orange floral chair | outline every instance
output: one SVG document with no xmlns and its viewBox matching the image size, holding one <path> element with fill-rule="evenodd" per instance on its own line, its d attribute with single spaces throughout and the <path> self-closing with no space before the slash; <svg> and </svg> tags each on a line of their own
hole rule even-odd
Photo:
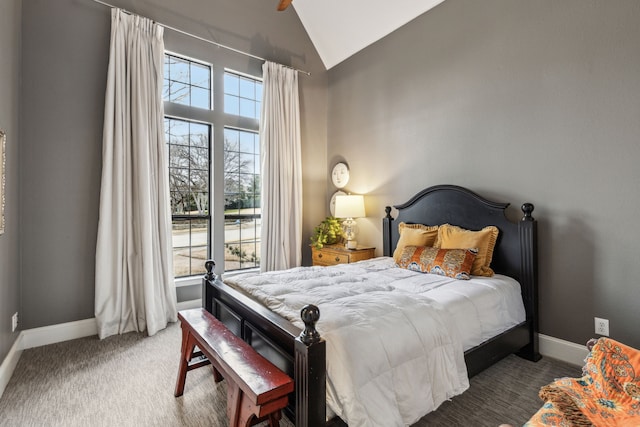
<svg viewBox="0 0 640 427">
<path fill-rule="evenodd" d="M 590 352 L 585 362 L 582 378 L 561 378 L 541 388 L 539 396 L 546 402 L 538 411 L 523 427 L 546 427 L 550 426 L 561 427 L 587 426 L 608 427 L 640 427 L 640 351 L 608 338 L 589 341 Z"/>
</svg>

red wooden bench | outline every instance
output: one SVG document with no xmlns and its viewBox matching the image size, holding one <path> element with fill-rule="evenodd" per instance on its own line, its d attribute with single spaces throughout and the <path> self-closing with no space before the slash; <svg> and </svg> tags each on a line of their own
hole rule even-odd
<svg viewBox="0 0 640 427">
<path fill-rule="evenodd" d="M 221 322 L 203 308 L 179 311 L 178 317 L 181 322 L 182 334 L 182 348 L 175 397 L 183 395 L 187 371 L 210 364 L 213 366 L 214 378 L 216 382 L 227 379 L 227 412 L 230 427 L 245 427 L 267 419 L 270 427 L 279 426 L 281 411 L 288 403 L 288 394 L 294 390 L 294 383 L 291 378 L 257 352 L 247 343 L 235 335 Z M 203 354 L 208 359 L 191 362 L 193 358 Z M 196 346 L 201 351 L 194 351 Z"/>
</svg>

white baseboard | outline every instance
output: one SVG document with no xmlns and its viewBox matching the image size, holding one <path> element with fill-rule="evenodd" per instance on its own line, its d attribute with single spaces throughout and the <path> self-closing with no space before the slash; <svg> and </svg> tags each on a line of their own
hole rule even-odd
<svg viewBox="0 0 640 427">
<path fill-rule="evenodd" d="M 23 339 L 23 349 L 27 349 L 51 344 L 89 336 L 97 335 L 97 326 L 95 318 L 83 320 L 30 329 L 22 331 Z"/>
<path fill-rule="evenodd" d="M 98 335 L 96 320 L 95 318 L 30 329 L 22 331 L 23 339 L 23 344 L 22 349 L 27 349 L 70 340 L 94 335 Z M 178 310 L 201 307 L 201 299 L 181 302 L 177 304 Z"/>
<path fill-rule="evenodd" d="M 559 360 L 578 366 L 583 366 L 589 351 L 586 347 L 586 345 L 582 345 L 545 335 L 539 333 L 539 351 L 544 356 Z"/>
<path fill-rule="evenodd" d="M 202 307 L 202 300 L 200 299 L 194 299 L 196 300 L 185 301 L 178 303 L 177 305 L 178 311 L 183 310 Z"/>
<path fill-rule="evenodd" d="M 1 397 L 16 367 L 23 350 L 22 349 L 22 335 L 21 332 L 9 351 L 7 355 L 0 366 L 0 397 Z"/>
</svg>

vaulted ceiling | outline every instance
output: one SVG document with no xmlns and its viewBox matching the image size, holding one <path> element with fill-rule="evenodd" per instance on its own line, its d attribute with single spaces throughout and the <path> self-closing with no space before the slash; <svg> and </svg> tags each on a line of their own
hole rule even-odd
<svg viewBox="0 0 640 427">
<path fill-rule="evenodd" d="M 444 1 L 442 0 L 294 0 L 292 4 L 327 69 L 329 69 Z M 290 8 L 284 13 L 292 13 Z"/>
</svg>

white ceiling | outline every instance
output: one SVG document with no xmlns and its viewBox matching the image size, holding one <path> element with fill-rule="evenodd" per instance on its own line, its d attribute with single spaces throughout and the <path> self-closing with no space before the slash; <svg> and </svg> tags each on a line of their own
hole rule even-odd
<svg viewBox="0 0 640 427">
<path fill-rule="evenodd" d="M 444 1 L 445 0 L 294 0 L 292 4 L 327 69 L 329 69 Z"/>
</svg>

